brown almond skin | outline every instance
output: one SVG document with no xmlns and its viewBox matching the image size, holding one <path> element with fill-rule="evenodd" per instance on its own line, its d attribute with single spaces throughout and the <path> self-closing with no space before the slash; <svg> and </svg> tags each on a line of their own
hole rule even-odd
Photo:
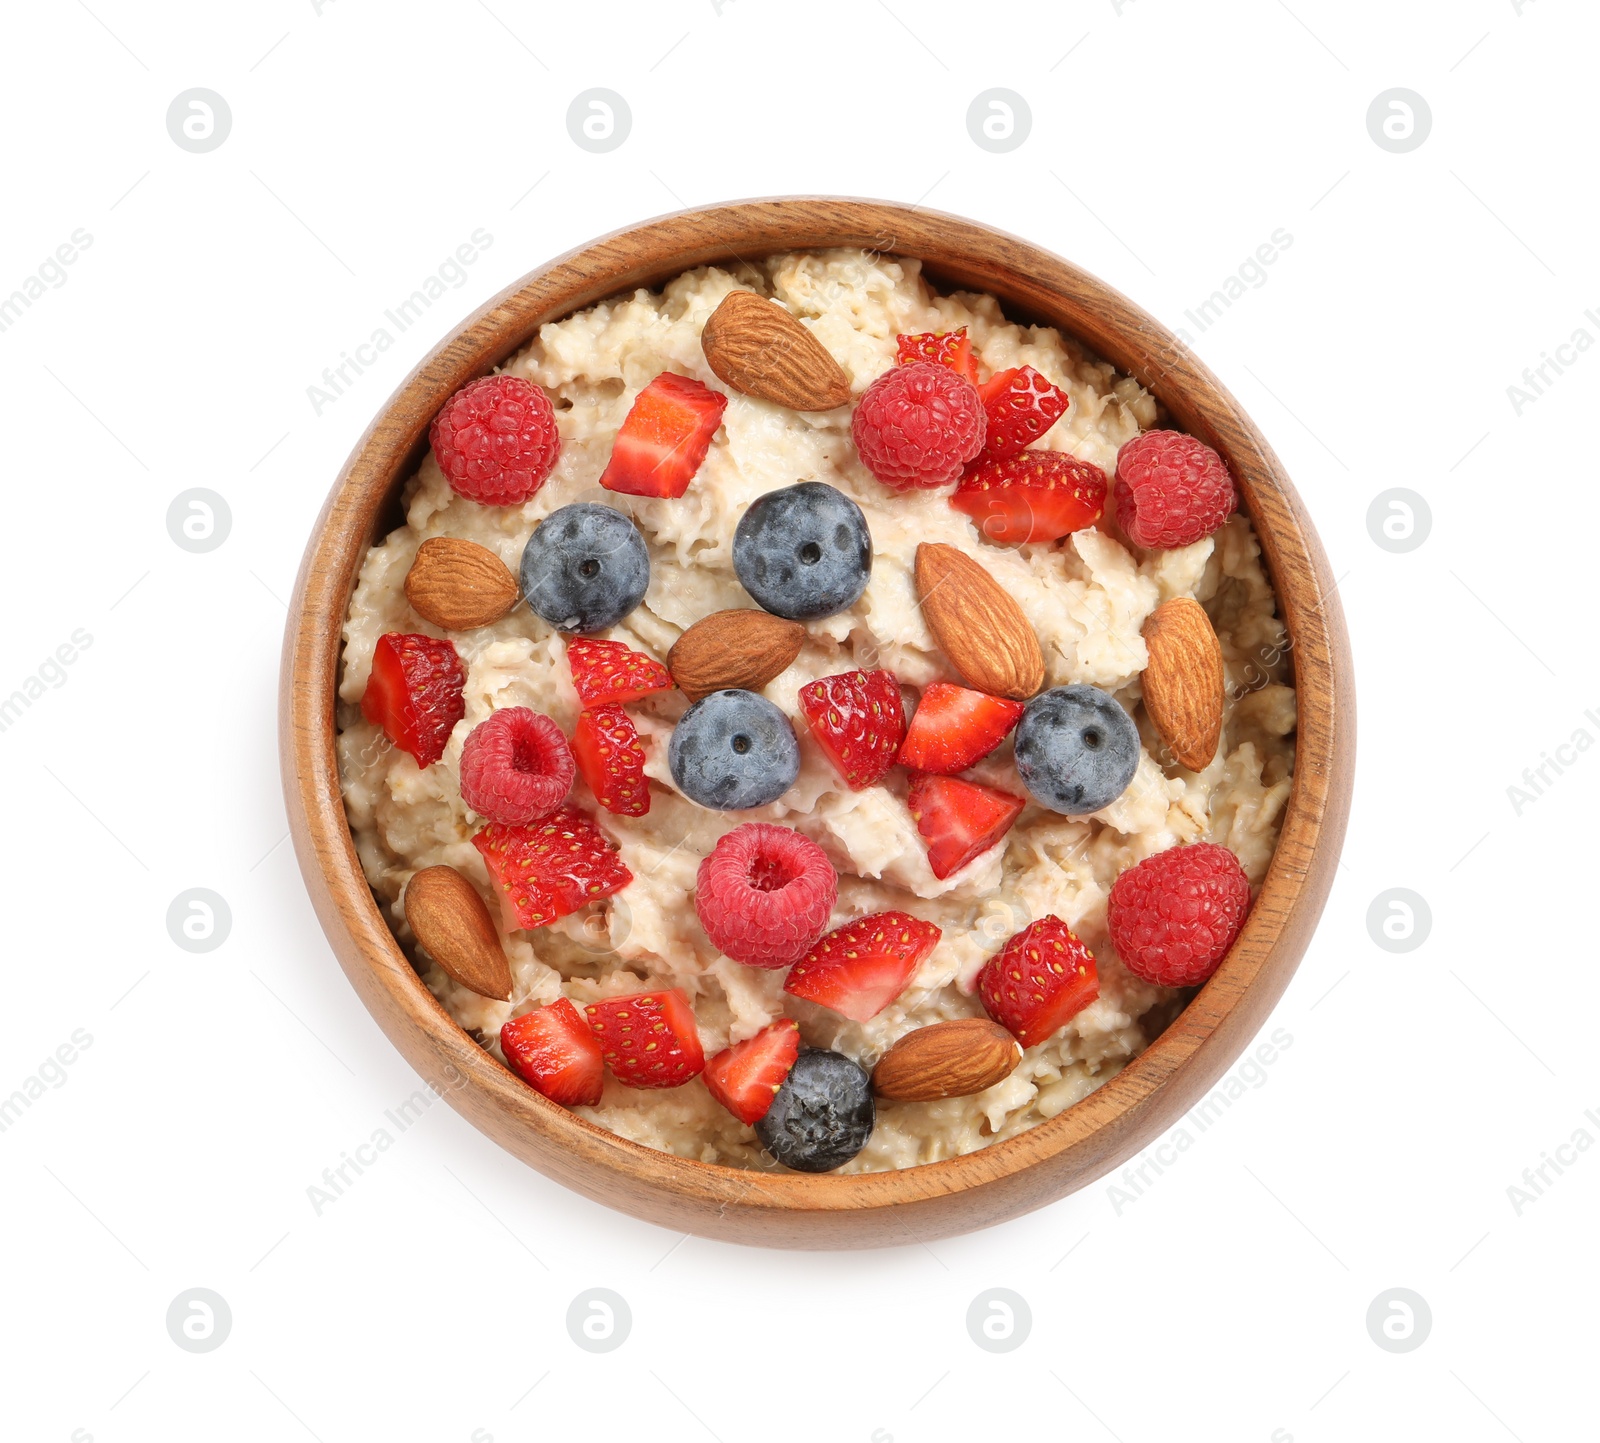
<svg viewBox="0 0 1600 1443">
<path fill-rule="evenodd" d="M 704 324 L 701 347 L 711 370 L 736 392 L 802 411 L 826 411 L 847 403 L 852 393 L 847 375 L 814 335 L 782 306 L 747 291 L 731 291 Z"/>
<path fill-rule="evenodd" d="M 1044 661 L 1037 637 L 1018 604 L 982 565 L 956 548 L 942 543 L 920 543 L 915 557 L 915 581 L 923 614 L 939 645 L 963 680 L 975 689 L 1017 700 L 1026 700 L 1038 692 L 1044 681 Z"/>
<path fill-rule="evenodd" d="M 408 882 L 404 894 L 405 916 L 421 947 L 457 982 L 483 997 L 510 1001 L 513 986 L 509 964 L 486 906 L 471 881 L 450 866 L 438 865 L 418 871 Z"/>
<path fill-rule="evenodd" d="M 795 661 L 806 636 L 804 625 L 757 610 L 735 609 L 716 612 L 696 623 L 679 637 L 668 654 L 667 665 L 676 684 L 692 702 L 721 689 L 734 688 L 758 691 Z"/>
<path fill-rule="evenodd" d="M 1175 597 L 1161 604 L 1147 619 L 1142 630 L 1149 657 L 1142 679 L 1144 704 L 1151 721 L 1181 767 L 1201 771 L 1214 758 L 1220 738 L 1225 698 L 1224 666 L 1220 643 L 1205 609 L 1191 597 Z"/>
<path fill-rule="evenodd" d="M 976 1094 L 996 1084 L 1012 1072 L 1023 1054 L 1020 1046 L 1006 1029 L 986 1018 L 970 1018 L 927 1025 L 901 1037 L 880 1060 L 872 1073 L 872 1085 L 877 1096 L 889 1101 L 928 1101 Z"/>
<path fill-rule="evenodd" d="M 460 538 L 436 537 L 424 540 L 405 579 L 404 588 L 408 601 L 419 616 L 446 630 L 468 630 L 497 622 L 512 610 L 518 598 L 518 582 L 499 557 L 481 545 Z"/>
</svg>

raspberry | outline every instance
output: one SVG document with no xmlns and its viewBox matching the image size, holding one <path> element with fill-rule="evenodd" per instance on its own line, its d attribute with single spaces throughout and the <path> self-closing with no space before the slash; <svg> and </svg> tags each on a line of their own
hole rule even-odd
<svg viewBox="0 0 1600 1443">
<path fill-rule="evenodd" d="M 694 907 L 709 938 L 726 956 L 750 966 L 779 969 L 803 957 L 827 924 L 837 895 L 838 878 L 834 868 L 818 845 L 790 828 L 764 823 L 747 823 L 724 835 L 699 867 Z"/>
<path fill-rule="evenodd" d="M 986 426 L 984 409 L 976 387 L 952 369 L 933 362 L 921 361 L 891 369 L 876 379 L 861 396 L 852 419 L 852 434 L 862 462 L 879 481 L 894 488 L 941 486 L 959 480 L 964 468 L 983 448 Z"/>
<path fill-rule="evenodd" d="M 499 709 L 470 733 L 462 749 L 458 790 L 470 809 L 490 821 L 512 826 L 524 826 L 550 813 L 566 799 L 575 775 L 575 762 L 565 737 L 554 721 L 525 707 Z"/>
<path fill-rule="evenodd" d="M 1150 549 L 1171 549 L 1191 545 L 1218 530 L 1237 507 L 1237 494 L 1226 464 L 1214 450 L 1191 436 L 1169 430 L 1148 431 L 1126 443 L 1119 451 L 1116 464 L 1115 502 L 1118 525 L 1137 546 Z"/>
<path fill-rule="evenodd" d="M 539 489 L 554 468 L 560 448 L 553 407 L 543 391 L 520 377 L 493 374 L 470 383 L 454 394 L 434 419 L 429 433 L 433 451 L 452 488 L 460 495 L 486 505 L 510 505 L 524 503 Z"/>
<path fill-rule="evenodd" d="M 1238 936 L 1251 903 L 1250 885 L 1237 858 L 1229 849 L 1209 842 L 1177 847 L 1151 856 L 1120 875 L 1113 886 L 1108 901 L 1108 926 L 1111 939 L 1126 968 L 1143 980 L 1163 986 L 1195 986 L 1213 973 Z"/>
</svg>

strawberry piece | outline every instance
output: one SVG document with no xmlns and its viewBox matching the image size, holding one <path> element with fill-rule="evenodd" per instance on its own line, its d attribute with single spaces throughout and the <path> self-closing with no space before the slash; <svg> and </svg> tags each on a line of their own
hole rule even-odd
<svg viewBox="0 0 1600 1443">
<path fill-rule="evenodd" d="M 592 819 L 572 804 L 566 804 L 529 826 L 511 826 L 493 822 L 476 833 L 471 840 L 482 856 L 500 900 L 507 930 L 539 928 L 591 902 L 616 893 L 633 880 L 631 873 Z"/>
<path fill-rule="evenodd" d="M 501 1048 L 512 1070 L 543 1096 L 562 1105 L 595 1105 L 600 1101 L 603 1084 L 602 1046 L 573 1003 L 564 997 L 551 1004 L 509 1020 L 500 1031 Z"/>
<path fill-rule="evenodd" d="M 869 1020 L 900 996 L 919 965 L 941 938 L 941 928 L 897 910 L 857 919 L 823 936 L 789 973 L 783 990 L 791 995 L 813 1001 L 859 1023 Z"/>
<path fill-rule="evenodd" d="M 984 964 L 977 977 L 978 993 L 989 1016 L 1009 1030 L 1024 1047 L 1032 1047 L 1049 1038 L 1098 997 L 1099 985 L 1094 956 L 1060 918 L 1048 914 L 1011 938 L 1001 952 Z"/>
<path fill-rule="evenodd" d="M 1107 478 L 1098 466 L 1060 452 L 1026 450 L 1006 460 L 975 465 L 966 472 L 949 502 L 953 507 L 973 517 L 983 535 L 990 541 L 1005 545 L 1055 540 L 1096 523 L 1103 515 L 1108 488 Z"/>
<path fill-rule="evenodd" d="M 622 707 L 611 705 L 586 709 L 580 714 L 572 739 L 572 750 L 577 766 L 599 802 L 609 813 L 639 817 L 650 812 L 651 798 L 644 772 L 645 753 L 634 723 Z"/>
<path fill-rule="evenodd" d="M 1010 458 L 1044 435 L 1067 410 L 1070 404 L 1068 393 L 1054 385 L 1032 367 L 1024 366 L 998 372 L 979 388 L 987 420 L 984 448 L 973 463 L 974 467 Z"/>
<path fill-rule="evenodd" d="M 966 327 L 950 332 L 934 332 L 897 336 L 897 363 L 901 365 L 924 361 L 945 365 L 976 385 L 978 380 L 976 363 L 967 334 Z"/>
<path fill-rule="evenodd" d="M 798 1057 L 801 1041 L 797 1023 L 783 1017 L 752 1037 L 713 1056 L 705 1063 L 704 1080 L 713 1097 L 742 1122 L 753 1125 L 765 1115 Z"/>
<path fill-rule="evenodd" d="M 1025 805 L 1024 799 L 987 786 L 947 776 L 918 774 L 912 780 L 907 803 L 918 830 L 927 844 L 929 865 L 936 878 L 944 879 L 998 843 L 1008 831 Z"/>
<path fill-rule="evenodd" d="M 583 707 L 593 707 L 639 700 L 658 691 L 671 689 L 674 684 L 669 671 L 662 663 L 619 642 L 574 636 L 567 641 L 567 655 L 574 685 Z"/>
<path fill-rule="evenodd" d="M 420 768 L 439 761 L 456 723 L 463 717 L 465 709 L 463 695 L 466 673 L 452 642 L 420 634 L 391 633 L 380 636 L 375 648 L 369 680 L 360 705 L 366 719 L 381 727 L 393 743 L 412 755 Z"/>
<path fill-rule="evenodd" d="M 962 771 L 993 751 L 1016 725 L 1025 710 L 1025 704 L 944 682 L 933 682 L 922 694 L 899 754 L 899 762 L 917 771 L 947 774 Z"/>
<path fill-rule="evenodd" d="M 852 790 L 861 790 L 878 782 L 895 763 L 897 752 L 906 732 L 904 708 L 897 680 L 889 670 L 857 671 L 818 679 L 799 690 L 800 706 L 820 747 Z"/>
<path fill-rule="evenodd" d="M 634 1088 L 670 1088 L 682 1085 L 701 1073 L 706 1065 L 692 1006 L 683 990 L 673 989 L 610 999 L 586 1006 L 585 1012 L 589 1025 L 598 1039 L 605 1062 L 619 1081 Z"/>
<path fill-rule="evenodd" d="M 729 398 L 688 377 L 663 371 L 638 394 L 616 438 L 608 464 L 599 481 L 602 487 L 616 492 L 650 497 L 681 498 L 703 463 Z"/>
</svg>

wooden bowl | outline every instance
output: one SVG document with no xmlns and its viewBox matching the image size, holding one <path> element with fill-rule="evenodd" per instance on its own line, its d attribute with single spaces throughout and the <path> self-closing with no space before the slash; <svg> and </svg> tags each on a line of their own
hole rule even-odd
<svg viewBox="0 0 1600 1443">
<path fill-rule="evenodd" d="M 1109 1171 L 1160 1136 L 1203 1097 L 1263 1023 L 1305 950 L 1331 884 L 1347 819 L 1354 754 L 1354 693 L 1346 630 L 1320 543 L 1277 457 L 1231 396 L 1173 335 L 1115 291 L 1059 257 L 976 222 L 880 202 L 792 198 L 734 204 L 671 215 L 606 236 L 534 271 L 479 311 L 418 367 L 379 413 L 335 483 L 301 564 L 286 631 L 280 689 L 280 749 L 284 789 L 296 853 L 322 926 L 357 993 L 407 1060 L 466 1118 L 536 1169 L 595 1200 L 669 1228 L 745 1243 L 812 1248 L 871 1247 L 937 1238 L 1003 1221 L 1053 1201 Z M 461 1030 L 424 986 L 385 923 L 358 863 L 341 796 L 335 753 L 335 697 L 343 621 L 366 547 L 398 521 L 397 494 L 426 451 L 428 422 L 452 393 L 518 351 L 542 325 L 617 293 L 657 284 L 700 264 L 834 245 L 919 257 L 939 283 L 994 294 L 1016 318 L 1056 325 L 1152 389 L 1176 423 L 1226 456 L 1253 519 L 1291 641 L 1299 710 L 1294 782 L 1275 856 L 1242 934 L 1218 971 L 1147 1051 L 1089 1097 L 1029 1131 L 969 1155 L 899 1171 L 851 1176 L 751 1172 L 685 1160 L 627 1141 L 550 1103 L 515 1078 Z"/>
</svg>

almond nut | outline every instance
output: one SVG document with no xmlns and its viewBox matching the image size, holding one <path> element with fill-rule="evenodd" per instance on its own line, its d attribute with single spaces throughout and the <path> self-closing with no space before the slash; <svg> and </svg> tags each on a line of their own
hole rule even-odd
<svg viewBox="0 0 1600 1443">
<path fill-rule="evenodd" d="M 924 617 L 942 649 L 963 680 L 980 691 L 1024 701 L 1037 693 L 1044 681 L 1044 662 L 1037 637 L 1019 605 L 980 564 L 955 547 L 940 543 L 920 543 L 915 557 L 915 580 Z"/>
<path fill-rule="evenodd" d="M 1198 772 L 1213 760 L 1219 741 L 1223 717 L 1225 680 L 1221 647 L 1207 612 L 1195 599 L 1183 595 L 1164 602 L 1147 618 L 1142 630 L 1149 657 L 1142 679 L 1144 705 L 1153 724 L 1180 766 Z"/>
<path fill-rule="evenodd" d="M 757 610 L 737 609 L 714 613 L 691 626 L 673 645 L 666 660 L 676 685 L 694 702 L 717 690 L 736 688 L 757 691 L 795 661 L 806 636 L 804 625 Z"/>
<path fill-rule="evenodd" d="M 435 865 L 415 873 L 404 888 L 404 914 L 419 944 L 454 980 L 483 997 L 509 1001 L 513 990 L 509 965 L 491 917 L 479 893 L 467 878 L 448 865 Z"/>
<path fill-rule="evenodd" d="M 431 537 L 422 543 L 403 584 L 406 596 L 417 614 L 443 629 L 461 631 L 491 624 L 507 615 L 518 601 L 518 584 L 510 571 L 495 553 L 476 543 L 453 537 Z"/>
<path fill-rule="evenodd" d="M 1007 1077 L 1021 1059 L 1022 1049 L 1007 1029 L 986 1018 L 970 1018 L 927 1025 L 901 1037 L 879 1061 L 872 1074 L 872 1086 L 878 1096 L 891 1101 L 926 1101 L 971 1095 L 985 1090 Z"/>
<path fill-rule="evenodd" d="M 851 388 L 845 372 L 810 331 L 781 305 L 746 291 L 732 291 L 719 304 L 703 327 L 701 348 L 711 369 L 727 386 L 740 393 L 802 411 L 832 410 L 850 400 Z"/>
</svg>

